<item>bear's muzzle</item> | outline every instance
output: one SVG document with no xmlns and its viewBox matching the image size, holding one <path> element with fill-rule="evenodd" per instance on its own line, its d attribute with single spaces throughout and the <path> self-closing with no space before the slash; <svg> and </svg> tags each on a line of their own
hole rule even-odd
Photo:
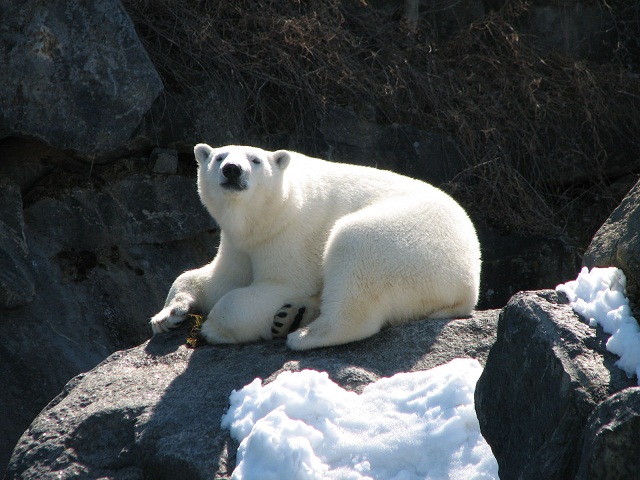
<svg viewBox="0 0 640 480">
<path fill-rule="evenodd" d="M 227 163 L 222 166 L 221 171 L 222 175 L 226 181 L 221 182 L 221 186 L 226 189 L 237 190 L 242 190 L 246 188 L 247 184 L 242 178 L 243 170 L 239 164 L 233 163 Z"/>
</svg>

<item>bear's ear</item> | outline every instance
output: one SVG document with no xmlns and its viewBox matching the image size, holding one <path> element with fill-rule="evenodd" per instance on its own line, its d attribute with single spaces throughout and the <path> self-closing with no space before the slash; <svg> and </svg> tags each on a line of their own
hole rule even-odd
<svg viewBox="0 0 640 480">
<path fill-rule="evenodd" d="M 286 169 L 290 161 L 291 157 L 290 153 L 285 150 L 279 150 L 275 152 L 274 151 L 271 157 L 272 163 L 276 165 L 282 170 Z"/>
<path fill-rule="evenodd" d="M 197 160 L 198 164 L 202 165 L 207 162 L 213 150 L 213 148 L 206 144 L 202 143 L 198 144 L 194 147 L 194 152 L 196 160 Z"/>
</svg>

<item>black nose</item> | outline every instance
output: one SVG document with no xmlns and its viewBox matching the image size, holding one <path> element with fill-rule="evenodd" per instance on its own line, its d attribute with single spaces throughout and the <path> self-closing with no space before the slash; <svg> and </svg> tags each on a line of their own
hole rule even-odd
<svg viewBox="0 0 640 480">
<path fill-rule="evenodd" d="M 226 178 L 230 180 L 234 180 L 240 177 L 242 173 L 242 169 L 239 165 L 232 163 L 226 163 L 222 169 L 222 173 Z"/>
</svg>

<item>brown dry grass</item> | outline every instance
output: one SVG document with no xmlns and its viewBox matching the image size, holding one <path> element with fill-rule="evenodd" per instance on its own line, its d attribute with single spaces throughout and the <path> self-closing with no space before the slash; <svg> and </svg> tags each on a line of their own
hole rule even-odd
<svg viewBox="0 0 640 480">
<path fill-rule="evenodd" d="M 230 81 L 242 86 L 249 100 L 243 107 L 248 139 L 285 132 L 301 139 L 313 139 L 328 103 L 375 111 L 379 123 L 405 123 L 450 135 L 456 140 L 470 167 L 446 187 L 488 222 L 505 230 L 552 235 L 564 233 L 573 216 L 594 198 L 608 199 L 606 167 L 610 160 L 637 156 L 640 133 L 640 82 L 621 62 L 599 63 L 574 60 L 556 53 L 541 54 L 527 37 L 520 34 L 518 25 L 527 13 L 526 2 L 511 1 L 499 11 L 492 12 L 452 36 L 440 39 L 425 21 L 414 35 L 398 13 L 378 11 L 364 1 L 316 0 L 303 1 L 261 0 L 198 1 L 176 0 L 127 0 L 123 1 L 169 91 L 187 89 L 204 81 Z M 611 55 L 626 62 L 626 49 L 640 30 L 640 7 L 630 0 L 618 0 L 601 6 L 616 17 L 619 43 Z M 574 169 L 576 173 L 574 184 L 558 182 Z"/>
</svg>

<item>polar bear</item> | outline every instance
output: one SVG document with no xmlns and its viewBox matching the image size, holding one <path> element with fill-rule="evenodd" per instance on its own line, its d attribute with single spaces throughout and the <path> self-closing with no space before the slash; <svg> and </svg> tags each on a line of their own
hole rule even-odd
<svg viewBox="0 0 640 480">
<path fill-rule="evenodd" d="M 477 302 L 481 267 L 480 245 L 473 225 L 463 208 L 447 194 L 429 184 L 388 171 L 327 161 L 284 150 L 272 152 L 248 146 L 213 147 L 199 143 L 194 150 L 198 166 L 198 190 L 201 200 L 221 228 L 219 251 L 209 265 L 183 273 L 173 283 L 163 309 L 150 320 L 154 334 L 166 331 L 182 322 L 190 312 L 207 316 L 200 333 L 210 343 L 241 343 L 287 336 L 287 347 L 298 350 L 348 343 L 368 337 L 388 326 L 419 318 L 451 318 L 469 316 Z"/>
</svg>

